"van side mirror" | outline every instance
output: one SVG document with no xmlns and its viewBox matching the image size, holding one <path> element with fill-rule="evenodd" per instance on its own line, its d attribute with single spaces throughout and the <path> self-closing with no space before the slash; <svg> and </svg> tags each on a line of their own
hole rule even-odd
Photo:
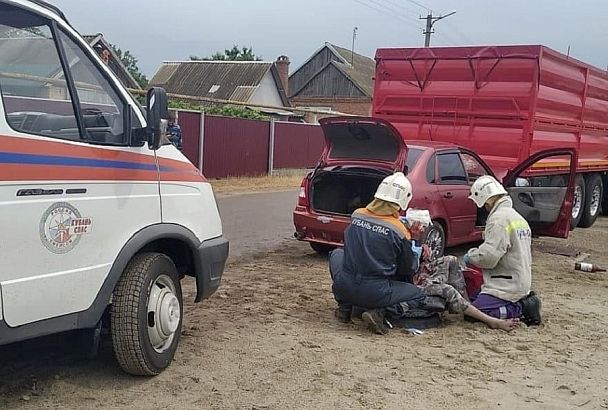
<svg viewBox="0 0 608 410">
<path fill-rule="evenodd" d="M 162 139 L 166 131 L 168 114 L 168 101 L 166 91 L 160 87 L 151 87 L 147 94 L 147 103 L 146 107 L 147 115 L 147 129 L 148 145 L 150 149 L 156 150 L 160 148 Z"/>
</svg>

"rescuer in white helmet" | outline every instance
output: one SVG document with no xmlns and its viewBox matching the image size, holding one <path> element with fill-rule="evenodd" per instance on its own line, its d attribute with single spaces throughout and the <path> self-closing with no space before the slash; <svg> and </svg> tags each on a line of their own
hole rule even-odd
<svg viewBox="0 0 608 410">
<path fill-rule="evenodd" d="M 480 208 L 484 208 L 488 213 L 483 244 L 468 251 L 464 258 L 465 264 L 473 265 L 483 269 L 484 283 L 478 296 L 472 304 L 489 316 L 502 319 L 519 318 L 528 325 L 537 325 L 541 324 L 540 300 L 531 290 L 531 244 L 532 232 L 526 220 L 515 210 L 511 199 L 502 185 L 494 177 L 486 175 L 478 178 L 471 187 L 469 198 Z"/>
</svg>

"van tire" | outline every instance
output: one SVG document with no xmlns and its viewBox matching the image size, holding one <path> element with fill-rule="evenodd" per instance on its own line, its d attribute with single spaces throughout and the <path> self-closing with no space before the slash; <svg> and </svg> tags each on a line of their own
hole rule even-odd
<svg viewBox="0 0 608 410">
<path fill-rule="evenodd" d="M 437 221 L 433 221 L 431 225 L 427 228 L 423 236 L 422 243 L 430 246 L 433 253 L 433 257 L 435 258 L 443 256 L 445 251 L 445 231 L 441 223 Z"/>
<path fill-rule="evenodd" d="M 600 213 L 603 196 L 603 185 L 601 177 L 597 174 L 589 174 L 585 179 L 585 197 L 584 206 L 582 210 L 582 216 L 578 226 L 584 228 L 588 228 L 592 226 Z"/>
<path fill-rule="evenodd" d="M 582 218 L 584 212 L 585 198 L 585 180 L 581 174 L 577 174 L 575 181 L 575 192 L 573 200 L 573 212 L 571 222 L 571 230 L 578 226 Z M 574 215 L 574 211 L 576 204 L 579 200 L 580 208 L 577 215 Z M 578 194 L 581 197 L 577 200 L 576 198 Z"/>
<path fill-rule="evenodd" d="M 320 255 L 327 255 L 332 251 L 336 248 L 335 247 L 330 245 L 323 244 L 314 242 L 309 242 L 310 246 L 314 251 Z"/>
<path fill-rule="evenodd" d="M 114 291 L 111 309 L 111 331 L 113 347 L 116 359 L 124 371 L 133 375 L 150 376 L 157 375 L 167 368 L 172 361 L 178 346 L 182 328 L 183 308 L 181 286 L 177 270 L 172 260 L 164 254 L 156 253 L 143 253 L 136 256 L 129 262 Z M 171 336 L 156 336 L 156 341 L 161 340 L 167 344 L 156 347 L 152 344 L 152 333 L 161 327 L 159 316 L 166 318 L 164 331 Z M 151 313 L 149 305 L 151 299 L 154 306 L 161 306 L 164 315 Z M 179 318 L 175 309 L 176 300 L 179 304 Z M 169 315 L 164 314 L 170 311 Z"/>
</svg>

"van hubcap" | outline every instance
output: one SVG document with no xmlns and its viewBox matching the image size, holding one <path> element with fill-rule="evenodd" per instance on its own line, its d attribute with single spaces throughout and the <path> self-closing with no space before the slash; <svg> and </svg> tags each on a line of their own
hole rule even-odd
<svg viewBox="0 0 608 410">
<path fill-rule="evenodd" d="M 150 341 L 153 347 L 158 353 L 162 353 L 170 347 L 180 323 L 181 317 L 181 312 L 180 303 L 176 295 L 175 286 L 170 278 L 166 275 L 160 275 L 153 283 L 151 287 L 148 303 L 148 333 Z"/>
</svg>

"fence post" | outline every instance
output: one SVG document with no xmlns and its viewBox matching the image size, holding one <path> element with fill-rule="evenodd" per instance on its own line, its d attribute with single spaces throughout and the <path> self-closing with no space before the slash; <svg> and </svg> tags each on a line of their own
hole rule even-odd
<svg viewBox="0 0 608 410">
<path fill-rule="evenodd" d="M 272 177 L 274 166 L 274 153 L 275 131 L 275 119 L 271 117 L 269 125 L 269 138 L 268 161 L 268 175 Z"/>
<path fill-rule="evenodd" d="M 199 146 L 199 159 L 198 163 L 200 172 L 203 173 L 204 148 L 204 137 L 205 129 L 204 131 L 205 123 L 205 114 L 204 110 L 201 110 L 200 115 L 200 123 Z"/>
</svg>

